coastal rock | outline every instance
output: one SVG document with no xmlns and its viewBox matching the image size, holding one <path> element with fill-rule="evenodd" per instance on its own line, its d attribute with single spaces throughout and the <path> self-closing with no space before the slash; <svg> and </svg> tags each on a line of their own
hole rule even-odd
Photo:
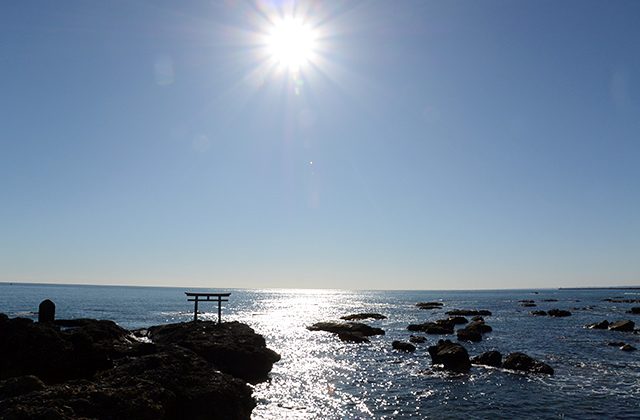
<svg viewBox="0 0 640 420">
<path fill-rule="evenodd" d="M 362 320 L 367 319 L 371 319 L 380 320 L 387 319 L 387 317 L 381 314 L 375 313 L 357 313 L 359 314 L 354 314 L 343 316 L 342 315 L 341 319 L 349 321 Z"/>
<path fill-rule="evenodd" d="M 313 331 L 324 331 L 336 334 L 343 332 L 358 333 L 364 336 L 383 335 L 385 334 L 384 330 L 361 323 L 349 322 L 319 322 L 307 327 L 308 330 Z"/>
<path fill-rule="evenodd" d="M 21 376 L 10 378 L 0 382 L 0 400 L 14 397 L 36 391 L 39 391 L 45 388 L 45 384 L 38 378 L 32 375 L 24 375 L 26 376 Z"/>
<path fill-rule="evenodd" d="M 571 316 L 571 312 L 570 312 L 566 310 L 556 309 L 552 309 L 548 311 L 547 310 L 547 314 L 552 317 L 564 317 Z"/>
<path fill-rule="evenodd" d="M 422 336 L 420 336 L 410 335 L 409 341 L 412 343 L 421 344 L 426 342 L 427 341 L 426 337 Z"/>
<path fill-rule="evenodd" d="M 625 343 L 623 342 L 608 342 L 607 344 L 608 346 L 621 347 L 625 345 Z"/>
<path fill-rule="evenodd" d="M 176 420 L 185 418 L 202 420 L 212 418 L 249 419 L 255 402 L 251 396 L 251 389 L 242 381 L 217 371 L 203 359 L 191 351 L 175 346 L 167 346 L 162 352 L 125 361 L 118 367 L 101 373 L 91 380 L 84 380 L 49 386 L 44 389 L 13 398 L 0 401 L 0 418 L 29 419 L 33 418 L 52 419 L 123 419 L 127 418 L 146 420 L 161 419 Z"/>
<path fill-rule="evenodd" d="M 605 301 L 613 303 L 640 303 L 640 299 L 632 299 L 614 298 L 608 298 L 602 300 Z"/>
<path fill-rule="evenodd" d="M 475 330 L 471 330 L 464 328 L 466 329 L 460 329 L 456 332 L 457 338 L 460 341 L 477 342 L 481 341 L 482 337 L 481 333 L 479 331 Z"/>
<path fill-rule="evenodd" d="M 444 304 L 441 302 L 420 302 L 415 305 L 420 309 L 424 309 L 426 310 L 433 309 L 437 309 L 441 308 Z"/>
<path fill-rule="evenodd" d="M 544 299 L 541 301 L 546 302 L 557 302 L 558 300 L 559 299 L 550 298 L 548 299 Z"/>
<path fill-rule="evenodd" d="M 457 372 L 468 372 L 471 365 L 468 353 L 464 347 L 457 343 L 453 343 L 449 340 L 439 340 L 437 345 L 428 347 L 428 351 L 432 359 L 432 364 L 442 364 L 446 370 Z"/>
<path fill-rule="evenodd" d="M 392 344 L 392 348 L 398 350 L 406 352 L 414 352 L 417 348 L 412 344 L 406 342 L 398 341 L 393 341 Z"/>
<path fill-rule="evenodd" d="M 466 324 L 470 321 L 467 320 L 467 318 L 460 316 L 453 316 L 455 317 L 450 317 L 448 320 L 449 322 L 455 324 L 453 325 Z"/>
<path fill-rule="evenodd" d="M 634 330 L 635 324 L 633 321 L 627 320 L 621 320 L 623 321 L 618 321 L 610 324 L 609 326 L 609 330 L 614 331 L 628 332 L 632 332 Z"/>
<path fill-rule="evenodd" d="M 466 326 L 465 329 L 474 331 L 478 331 L 480 333 L 484 334 L 492 331 L 492 327 L 488 325 L 483 321 L 473 321 L 473 322 Z"/>
<path fill-rule="evenodd" d="M 502 367 L 502 354 L 497 351 L 488 351 L 477 356 L 471 359 L 472 364 L 488 366 L 495 367 Z"/>
<path fill-rule="evenodd" d="M 586 327 L 590 329 L 608 329 L 610 324 L 609 323 L 607 320 L 604 320 L 599 322 L 587 325 Z"/>
<path fill-rule="evenodd" d="M 515 352 L 506 356 L 502 365 L 504 368 L 517 371 L 521 371 L 533 373 L 540 373 L 552 375 L 554 374 L 554 370 L 548 365 L 520 352 Z"/>
<path fill-rule="evenodd" d="M 473 310 L 459 309 L 458 309 L 446 312 L 447 315 L 462 316 L 473 316 L 477 315 L 484 316 L 489 316 L 493 314 L 490 311 L 486 310 Z"/>
<path fill-rule="evenodd" d="M 533 300 L 520 300 L 517 302 L 522 303 L 535 303 L 535 301 Z"/>
<path fill-rule="evenodd" d="M 633 307 L 626 313 L 635 314 L 640 314 L 640 307 Z"/>
<path fill-rule="evenodd" d="M 452 334 L 454 331 L 454 324 L 446 320 L 439 320 L 434 322 L 426 322 L 422 324 L 411 324 L 406 328 L 410 331 L 418 331 L 423 332 L 429 334 Z"/>
<path fill-rule="evenodd" d="M 484 321 L 484 318 L 481 316 L 474 316 L 472 319 L 472 321 Z"/>
<path fill-rule="evenodd" d="M 521 306 L 524 307 L 535 307 L 538 306 L 534 303 L 522 303 Z"/>
<path fill-rule="evenodd" d="M 547 316 L 547 312 L 542 310 L 537 310 L 535 311 L 531 311 L 530 314 L 536 316 Z"/>
<path fill-rule="evenodd" d="M 148 331 L 149 338 L 158 345 L 176 344 L 194 352 L 206 360 L 219 370 L 250 382 L 257 382 L 266 380 L 274 363 L 280 360 L 280 355 L 267 347 L 264 338 L 247 325 L 237 322 L 226 322 L 219 324 L 212 321 L 197 321 L 150 327 Z"/>
<path fill-rule="evenodd" d="M 625 344 L 619 348 L 621 349 L 619 350 L 626 351 L 635 351 L 636 349 L 635 347 L 629 344 Z"/>
<path fill-rule="evenodd" d="M 339 339 L 344 342 L 357 343 L 367 343 L 371 341 L 366 337 L 360 333 L 356 332 L 342 332 L 337 334 Z"/>
</svg>

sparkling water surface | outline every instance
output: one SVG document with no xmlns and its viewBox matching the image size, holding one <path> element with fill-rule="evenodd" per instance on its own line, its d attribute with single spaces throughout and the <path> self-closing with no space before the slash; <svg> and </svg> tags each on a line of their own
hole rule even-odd
<svg viewBox="0 0 640 420">
<path fill-rule="evenodd" d="M 255 386 L 254 393 L 258 404 L 253 413 L 255 419 L 316 418 L 337 419 L 360 418 L 640 418 L 640 351 L 626 353 L 606 344 L 610 341 L 622 341 L 640 348 L 640 336 L 636 334 L 585 329 L 583 325 L 604 320 L 631 319 L 640 324 L 640 316 L 624 313 L 635 304 L 605 302 L 604 298 L 640 299 L 640 290 L 512 290 L 490 291 L 375 291 L 258 289 L 224 289 L 232 293 L 223 310 L 223 320 L 237 320 L 248 324 L 265 337 L 268 346 L 282 355 L 282 360 L 274 365 L 270 381 Z M 193 303 L 186 301 L 183 288 L 14 284 L 0 283 L 0 311 L 12 316 L 35 317 L 39 302 L 47 298 L 56 302 L 56 317 L 111 319 L 126 329 L 192 320 Z M 432 371 L 427 348 L 441 338 L 455 339 L 455 335 L 443 336 L 428 335 L 426 343 L 417 345 L 416 353 L 406 354 L 391 349 L 392 340 L 408 340 L 407 324 L 446 318 L 445 311 L 456 309 L 488 309 L 494 314 L 484 318 L 494 329 L 479 343 L 462 343 L 472 356 L 491 349 L 506 353 L 521 351 L 550 364 L 555 370 L 555 376 L 523 375 L 490 368 L 472 367 L 470 374 L 451 374 Z M 387 316 L 386 320 L 364 322 L 385 329 L 386 335 L 372 337 L 369 344 L 348 344 L 325 332 L 310 332 L 305 327 L 319 321 L 336 320 L 341 316 L 358 312 L 378 312 Z M 528 313 L 532 310 L 547 310 L 552 308 L 569 309 L 573 315 L 565 318 L 534 317 Z M 440 300 L 446 305 L 440 310 L 419 310 L 415 302 Z M 200 307 L 202 319 L 217 319 L 217 305 L 204 303 Z M 518 303 L 522 299 L 534 299 L 537 308 L 524 308 Z M 215 289 L 188 289 L 192 291 L 223 291 Z M 543 299 L 559 299 L 555 302 L 542 302 Z"/>
</svg>

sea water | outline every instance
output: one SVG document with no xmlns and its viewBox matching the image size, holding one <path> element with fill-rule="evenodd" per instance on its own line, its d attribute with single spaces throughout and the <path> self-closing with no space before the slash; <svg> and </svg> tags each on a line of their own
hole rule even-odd
<svg viewBox="0 0 640 420">
<path fill-rule="evenodd" d="M 640 336 L 632 333 L 585 329 L 583 325 L 607 319 L 611 321 L 629 319 L 640 322 L 640 316 L 625 313 L 633 304 L 607 302 L 606 298 L 640 299 L 640 290 L 510 290 L 488 291 L 376 291 L 259 289 L 224 289 L 232 294 L 223 309 L 223 321 L 235 320 L 250 324 L 282 358 L 273 368 L 270 380 L 253 387 L 257 405 L 252 416 L 257 419 L 317 418 L 330 419 L 365 418 L 640 418 L 640 351 L 626 353 L 606 344 L 611 341 L 622 341 L 640 348 Z M 128 330 L 160 324 L 187 321 L 193 318 L 193 303 L 187 302 L 183 288 L 53 285 L 0 283 L 0 311 L 9 315 L 35 318 L 39 302 L 47 298 L 56 302 L 56 318 L 109 318 Z M 495 349 L 505 354 L 520 351 L 549 364 L 556 370 L 553 376 L 519 374 L 493 368 L 473 367 L 469 374 L 452 374 L 432 370 L 427 348 L 441 338 L 455 339 L 455 335 L 427 337 L 426 344 L 418 344 L 415 353 L 402 353 L 392 349 L 392 340 L 409 340 L 408 324 L 446 318 L 444 311 L 455 309 L 488 309 L 494 314 L 485 320 L 494 329 L 478 343 L 463 343 L 471 356 Z M 344 343 L 330 333 L 308 331 L 306 327 L 318 321 L 337 320 L 341 316 L 360 312 L 377 312 L 388 316 L 385 320 L 364 322 L 385 329 L 386 335 L 372 337 L 369 344 Z M 530 310 L 547 310 L 553 308 L 568 309 L 573 315 L 565 318 L 538 317 L 530 315 Z M 201 303 L 201 319 L 217 319 L 217 304 Z M 418 301 L 443 301 L 445 306 L 439 310 L 420 310 L 415 305 Z M 535 299 L 537 308 L 524 308 L 518 300 Z M 192 291 L 221 292 L 215 289 L 188 289 Z M 558 302 L 542 302 L 556 298 Z"/>
</svg>

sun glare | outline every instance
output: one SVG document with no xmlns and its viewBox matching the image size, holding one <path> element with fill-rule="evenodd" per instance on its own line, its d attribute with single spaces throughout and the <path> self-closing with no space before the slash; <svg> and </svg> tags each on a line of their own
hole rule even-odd
<svg viewBox="0 0 640 420">
<path fill-rule="evenodd" d="M 300 20 L 293 18 L 286 18 L 274 23 L 267 39 L 267 46 L 270 56 L 282 67 L 290 71 L 297 72 L 303 66 L 311 61 L 314 54 L 315 42 L 316 37 L 314 31 Z"/>
</svg>

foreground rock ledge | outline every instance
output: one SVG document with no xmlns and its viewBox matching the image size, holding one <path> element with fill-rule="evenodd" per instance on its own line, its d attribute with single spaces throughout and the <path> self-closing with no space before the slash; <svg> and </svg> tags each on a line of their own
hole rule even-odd
<svg viewBox="0 0 640 420">
<path fill-rule="evenodd" d="M 0 411 L 0 419 L 117 419 L 121 418 L 142 419 L 249 419 L 255 405 L 250 388 L 245 382 L 265 379 L 272 366 L 281 356 L 266 347 L 263 338 L 246 325 L 236 322 L 217 324 L 210 322 L 183 323 L 153 327 L 137 334 L 148 337 L 147 343 L 134 340 L 131 333 L 110 321 L 84 320 L 57 321 L 53 324 L 39 324 L 23 318 L 10 319 L 0 314 L 0 380 Z"/>
</svg>

